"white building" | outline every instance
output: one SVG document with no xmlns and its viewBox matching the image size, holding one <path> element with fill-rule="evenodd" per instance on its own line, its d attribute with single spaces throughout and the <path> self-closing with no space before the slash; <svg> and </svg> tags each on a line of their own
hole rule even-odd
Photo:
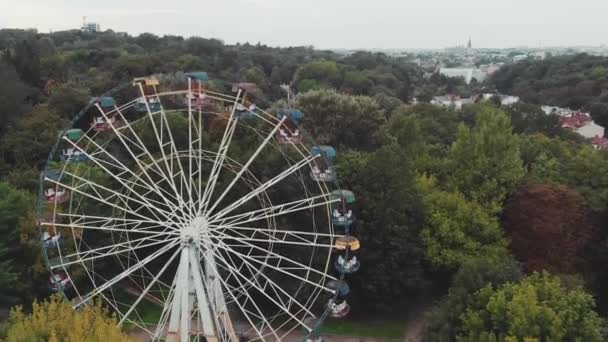
<svg viewBox="0 0 608 342">
<path fill-rule="evenodd" d="M 99 23 L 82 21 L 84 22 L 81 28 L 81 31 L 91 33 L 99 32 L 101 31 Z"/>
<path fill-rule="evenodd" d="M 528 55 L 523 54 L 521 55 L 517 55 L 513 57 L 513 62 L 516 63 L 520 61 L 524 60 L 528 58 Z"/>
<path fill-rule="evenodd" d="M 507 95 L 503 95 L 490 93 L 486 93 L 482 95 L 484 100 L 488 100 L 496 96 L 500 98 L 501 104 L 501 105 L 505 106 L 509 106 L 519 102 L 520 100 L 521 99 L 517 96 Z"/>
<path fill-rule="evenodd" d="M 453 77 L 463 77 L 465 81 L 468 85 L 474 77 L 478 82 L 482 81 L 486 78 L 487 74 L 483 71 L 479 69 L 475 68 L 440 68 L 439 73 L 444 76 L 452 78 Z"/>
<path fill-rule="evenodd" d="M 581 127 L 575 130 L 577 133 L 586 138 L 593 138 L 597 136 L 602 137 L 604 136 L 605 128 L 597 124 L 592 121 L 589 121 L 588 123 Z"/>
<path fill-rule="evenodd" d="M 461 99 L 460 97 L 452 95 L 447 95 L 443 96 L 436 96 L 432 99 L 430 103 L 434 105 L 449 107 L 459 110 L 465 105 L 474 103 L 474 100 L 470 98 Z"/>
</svg>

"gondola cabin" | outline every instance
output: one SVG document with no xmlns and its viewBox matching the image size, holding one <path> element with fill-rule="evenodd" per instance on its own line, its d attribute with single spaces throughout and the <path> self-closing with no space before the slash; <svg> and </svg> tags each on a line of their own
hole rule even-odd
<svg viewBox="0 0 608 342">
<path fill-rule="evenodd" d="M 63 161 L 78 163 L 79 162 L 84 162 L 88 160 L 88 156 L 85 153 L 78 149 L 74 148 L 65 148 L 67 149 L 63 149 L 60 158 Z"/>
<path fill-rule="evenodd" d="M 346 190 L 336 190 L 332 192 L 331 197 L 333 199 L 339 199 L 339 201 L 332 203 L 332 225 L 340 227 L 347 227 L 352 225 L 355 221 L 355 216 L 353 213 L 353 205 L 355 202 L 355 197 L 352 191 Z"/>
<path fill-rule="evenodd" d="M 156 77 L 152 76 L 145 77 L 133 78 L 132 84 L 134 87 L 138 87 L 143 94 L 140 96 L 152 95 L 156 95 L 156 90 L 160 83 Z"/>
<path fill-rule="evenodd" d="M 334 148 L 330 146 L 323 145 L 321 146 L 313 146 L 311 149 L 311 156 L 319 156 L 314 161 L 312 165 L 311 178 L 316 181 L 328 182 L 336 180 L 336 176 L 334 168 L 334 161 L 336 157 L 336 152 Z"/>
<path fill-rule="evenodd" d="M 185 74 L 186 77 L 195 83 L 202 84 L 206 83 L 209 81 L 209 77 L 207 72 L 201 71 L 195 71 L 193 72 L 189 72 Z"/>
<path fill-rule="evenodd" d="M 116 102 L 113 97 L 109 97 L 105 96 L 107 97 L 96 97 L 91 100 L 92 105 L 93 104 L 98 104 L 102 109 L 107 110 L 113 110 L 116 106 Z"/>
<path fill-rule="evenodd" d="M 255 118 L 257 115 L 257 107 L 255 104 L 251 104 L 248 106 L 246 106 L 240 103 L 238 103 L 235 108 L 234 113 L 235 117 L 246 120 Z"/>
<path fill-rule="evenodd" d="M 56 186 L 45 189 L 44 194 L 45 201 L 50 204 L 57 203 L 65 203 L 69 198 L 69 191 L 63 188 L 58 185 L 56 185 Z"/>
<path fill-rule="evenodd" d="M 255 96 L 257 92 L 257 86 L 255 83 L 247 82 L 240 82 L 242 83 L 237 83 L 233 84 L 232 88 L 232 92 L 236 94 L 240 91 L 241 93 L 241 97 L 245 98 L 249 95 L 251 96 Z"/>
<path fill-rule="evenodd" d="M 120 126 L 120 121 L 116 115 L 105 116 L 107 117 L 101 116 L 96 116 L 91 124 L 91 129 L 96 132 L 102 132 L 111 131 L 112 127 L 116 128 Z"/>
<path fill-rule="evenodd" d="M 335 291 L 335 295 L 329 299 L 328 304 L 329 313 L 331 317 L 338 318 L 342 318 L 346 316 L 350 311 L 350 307 L 346 300 L 347 297 L 350 292 L 350 287 L 345 281 L 341 280 L 333 280 L 327 283 L 327 287 L 332 290 Z"/>
<path fill-rule="evenodd" d="M 190 94 L 186 96 L 187 100 L 191 101 L 192 108 L 199 110 L 201 110 L 205 108 L 208 108 L 211 104 L 211 98 L 205 93 L 193 92 Z"/>
<path fill-rule="evenodd" d="M 63 238 L 61 232 L 57 232 L 57 234 L 54 234 L 54 232 L 49 232 L 48 230 L 44 230 L 42 234 L 42 239 L 45 249 L 59 248 L 63 246 Z"/>
<path fill-rule="evenodd" d="M 338 256 L 335 261 L 334 266 L 337 272 L 341 274 L 350 274 L 354 273 L 358 271 L 360 267 L 360 262 L 357 256 L 358 252 L 360 248 L 360 243 L 358 239 L 352 236 L 345 236 L 336 239 L 335 246 L 336 251 L 338 252 Z"/>
<path fill-rule="evenodd" d="M 65 132 L 65 137 L 71 141 L 74 142 L 78 142 L 84 135 L 84 134 L 83 130 L 79 129 L 70 129 Z"/>
<path fill-rule="evenodd" d="M 147 97 L 142 97 L 138 98 L 134 105 L 134 108 L 137 112 L 142 113 L 147 113 L 148 111 L 153 112 L 159 112 L 161 109 L 161 104 L 159 100 L 156 96 L 145 96 Z"/>
<path fill-rule="evenodd" d="M 279 111 L 276 116 L 277 120 L 281 120 L 286 117 L 286 118 L 277 132 L 276 137 L 277 141 L 281 144 L 298 143 L 302 142 L 302 137 L 299 129 L 299 125 L 303 119 L 303 113 L 298 110 L 289 110 L 287 111 Z"/>
<path fill-rule="evenodd" d="M 69 277 L 65 272 L 61 271 L 52 272 L 49 278 L 48 284 L 50 291 L 57 292 L 61 290 L 64 291 L 72 287 L 71 281 Z"/>
</svg>

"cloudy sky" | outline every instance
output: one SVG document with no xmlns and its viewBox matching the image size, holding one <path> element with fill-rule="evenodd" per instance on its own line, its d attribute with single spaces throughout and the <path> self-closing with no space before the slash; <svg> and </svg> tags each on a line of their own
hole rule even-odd
<svg viewBox="0 0 608 342">
<path fill-rule="evenodd" d="M 220 38 L 227 43 L 242 42 L 263 43 L 274 46 L 311 45 L 320 48 L 437 48 L 462 44 L 471 36 L 475 47 L 550 46 L 599 45 L 608 43 L 608 0 L 397 0 L 259 0 L 105 0 L 101 1 L 73 0 L 0 0 L 0 27 L 35 28 L 42 32 L 80 27 L 84 15 L 88 20 L 99 22 L 103 28 L 138 34 L 143 32 Z"/>
</svg>

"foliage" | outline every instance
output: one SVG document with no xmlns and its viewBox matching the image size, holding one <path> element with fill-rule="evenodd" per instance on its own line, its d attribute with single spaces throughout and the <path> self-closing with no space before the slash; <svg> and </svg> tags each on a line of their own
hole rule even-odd
<svg viewBox="0 0 608 342">
<path fill-rule="evenodd" d="M 463 332 L 460 336 L 478 336 L 483 332 L 489 333 L 504 334 L 521 340 L 527 337 L 537 338 L 543 341 L 603 341 L 601 331 L 602 321 L 593 310 L 595 304 L 592 296 L 586 293 L 580 288 L 566 289 L 558 278 L 543 272 L 542 274 L 536 273 L 526 278 L 519 283 L 508 283 L 496 290 L 489 284 L 476 293 L 473 305 L 467 309 L 462 317 L 463 323 Z"/>
<path fill-rule="evenodd" d="M 503 67 L 491 76 L 488 82 L 494 86 L 502 93 L 520 96 L 526 102 L 551 105 L 576 109 L 583 107 L 588 107 L 591 103 L 603 102 L 602 95 L 603 83 L 607 80 L 606 73 L 608 66 L 608 58 L 579 54 L 550 57 L 540 61 L 528 59 Z"/>
<path fill-rule="evenodd" d="M 0 253 L 2 257 L 0 264 L 0 282 L 3 286 L 0 295 L 0 302 L 6 303 L 14 301 L 16 297 L 22 294 L 19 288 L 23 287 L 23 282 L 28 283 L 25 278 L 21 278 L 21 272 L 29 260 L 22 257 L 21 251 L 19 248 L 20 237 L 19 226 L 21 221 L 26 218 L 32 208 L 33 204 L 30 196 L 25 192 L 15 189 L 9 184 L 4 182 L 0 182 L 0 235 L 2 239 L 0 242 Z"/>
<path fill-rule="evenodd" d="M 524 174 L 522 163 L 519 153 L 519 142 L 517 136 L 513 135 L 508 117 L 502 112 L 491 107 L 485 107 L 477 114 L 474 128 L 469 128 L 461 124 L 458 131 L 457 137 L 448 154 L 445 169 L 445 183 L 448 190 L 463 193 L 468 200 L 475 201 L 481 204 L 492 213 L 499 212 L 503 201 L 510 192 L 514 190 Z"/>
<path fill-rule="evenodd" d="M 420 230 L 422 199 L 414 181 L 414 171 L 407 157 L 397 146 L 388 145 L 368 155 L 356 152 L 343 153 L 339 160 L 339 172 L 342 176 L 344 184 L 348 184 L 353 192 L 357 195 L 358 235 L 363 244 L 360 255 L 363 262 L 361 269 L 353 279 L 354 287 L 358 289 L 353 292 L 365 296 L 356 298 L 356 305 L 367 306 L 375 310 L 382 309 L 389 312 L 397 303 L 410 298 L 424 288 L 425 278 L 421 263 L 423 255 L 418 235 Z"/>
<path fill-rule="evenodd" d="M 581 195 L 565 186 L 559 185 L 530 184 L 522 187 L 509 199 L 504 214 L 504 224 L 511 241 L 510 248 L 516 258 L 524 263 L 526 270 L 546 270 L 559 273 L 573 273 L 580 269 L 581 263 L 581 254 L 589 242 L 593 234 L 593 228 L 591 224 L 588 211 L 585 207 Z"/>
<path fill-rule="evenodd" d="M 34 302 L 31 314 L 26 315 L 20 306 L 11 311 L 6 336 L 6 342 L 37 341 L 63 341 L 67 342 L 86 341 L 133 341 L 120 330 L 114 317 L 109 316 L 109 311 L 102 306 L 100 300 L 79 310 L 73 310 L 71 304 L 63 299 L 60 295 L 55 295 L 43 302 Z"/>
<path fill-rule="evenodd" d="M 487 258 L 483 257 L 467 260 L 460 268 L 453 278 L 452 284 L 447 295 L 432 312 L 429 320 L 429 324 L 426 331 L 426 341 L 453 341 L 462 330 L 462 324 L 461 317 L 465 311 L 474 301 L 474 294 L 479 290 L 488 284 L 494 287 L 497 287 L 507 282 L 518 281 L 522 276 L 519 266 L 513 259 L 508 256 L 500 259 L 492 258 Z"/>
<path fill-rule="evenodd" d="M 311 132 L 317 142 L 321 144 L 328 144 L 340 148 L 344 147 L 355 149 L 367 150 L 378 146 L 380 141 L 379 130 L 386 120 L 383 112 L 379 106 L 372 98 L 364 96 L 349 96 L 340 94 L 332 90 L 322 90 L 305 93 L 297 97 L 298 107 L 306 114 L 304 124 Z"/>
<path fill-rule="evenodd" d="M 456 269 L 468 260 L 481 257 L 496 258 L 506 254 L 506 244 L 496 218 L 491 216 L 477 203 L 467 201 L 462 194 L 442 191 L 435 188 L 428 179 L 421 179 L 420 181 L 425 189 L 425 201 L 426 214 L 424 226 L 421 232 L 421 237 L 426 249 L 426 256 L 434 266 L 450 269 Z"/>
</svg>

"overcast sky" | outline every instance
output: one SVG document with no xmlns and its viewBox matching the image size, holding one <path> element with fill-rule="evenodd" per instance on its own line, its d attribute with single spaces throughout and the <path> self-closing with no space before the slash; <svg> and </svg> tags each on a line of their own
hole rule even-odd
<svg viewBox="0 0 608 342">
<path fill-rule="evenodd" d="M 106 0 L 100 1 L 78 0 L 0 0 L 0 28 L 37 28 L 41 33 L 80 27 L 83 15 L 90 21 L 100 22 L 102 28 L 138 34 L 143 32 L 220 38 L 227 43 L 243 42 L 262 43 L 273 46 L 314 45 L 318 48 L 437 48 L 465 44 L 470 35 L 475 47 L 552 46 L 599 45 L 608 43 L 608 0 L 364 0 L 214 0 Z"/>
</svg>

